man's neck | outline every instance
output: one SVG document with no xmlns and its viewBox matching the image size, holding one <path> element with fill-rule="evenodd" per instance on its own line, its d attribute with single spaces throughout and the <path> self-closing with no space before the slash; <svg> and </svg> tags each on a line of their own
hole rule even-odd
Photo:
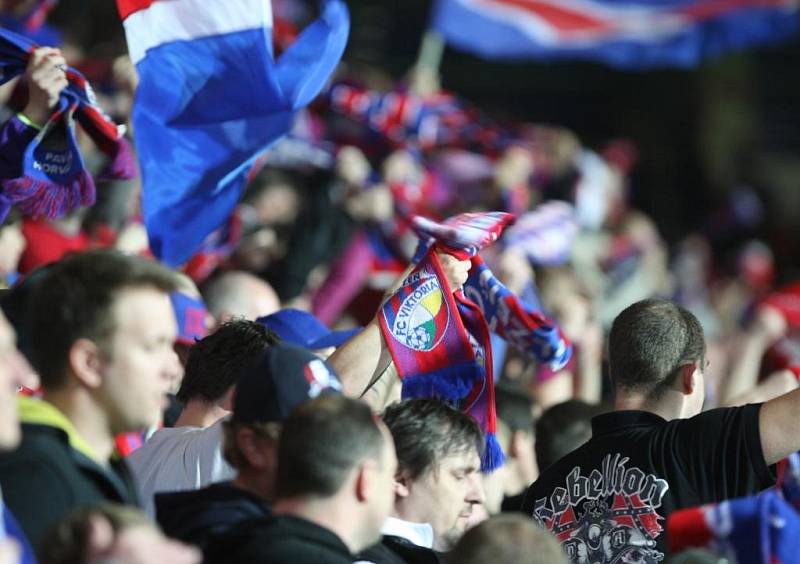
<svg viewBox="0 0 800 564">
<path fill-rule="evenodd" d="M 236 477 L 233 481 L 234 486 L 260 498 L 267 502 L 271 502 L 273 497 L 273 489 L 271 484 L 271 480 L 265 477 L 266 473 L 262 471 L 250 470 L 239 470 Z"/>
<path fill-rule="evenodd" d="M 349 506 L 344 507 L 335 497 L 326 499 L 315 499 L 297 498 L 276 500 L 272 508 L 275 514 L 291 515 L 307 520 L 336 534 L 348 548 L 351 554 L 355 554 L 367 547 L 369 543 L 365 543 L 360 531 L 359 520 L 353 516 L 353 508 Z"/>
<path fill-rule="evenodd" d="M 114 448 L 114 437 L 107 414 L 95 403 L 90 395 L 80 388 L 70 388 L 70 389 L 45 392 L 43 399 L 57 408 L 72 423 L 80 437 L 89 445 L 97 463 L 106 466 Z"/>
<path fill-rule="evenodd" d="M 510 462 L 508 458 L 505 463 L 508 466 L 507 471 L 507 476 L 504 482 L 504 496 L 508 497 L 517 495 L 527 490 L 533 480 L 528 480 L 513 458 Z"/>
<path fill-rule="evenodd" d="M 668 390 L 660 401 L 656 402 L 652 402 L 647 398 L 637 394 L 617 394 L 614 405 L 616 411 L 633 410 L 645 411 L 656 414 L 668 421 L 681 418 L 683 410 L 683 402 L 677 393 Z"/>
<path fill-rule="evenodd" d="M 208 403 L 198 399 L 194 399 L 188 401 L 175 424 L 176 427 L 198 427 L 205 428 L 210 426 L 229 413 L 228 411 L 220 407 L 215 403 Z"/>
</svg>

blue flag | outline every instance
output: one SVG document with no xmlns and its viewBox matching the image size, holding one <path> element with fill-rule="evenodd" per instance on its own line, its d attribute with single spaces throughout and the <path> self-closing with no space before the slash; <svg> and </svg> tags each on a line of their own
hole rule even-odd
<svg viewBox="0 0 800 564">
<path fill-rule="evenodd" d="M 437 0 L 432 15 L 432 26 L 452 47 L 489 59 L 590 60 L 625 69 L 643 69 L 659 67 L 694 67 L 705 59 L 745 47 L 777 41 L 797 32 L 799 5 L 793 0 Z"/>
<path fill-rule="evenodd" d="M 229 217 L 243 190 L 248 170 L 265 149 L 289 131 L 293 114 L 316 97 L 336 67 L 346 46 L 350 18 L 342 0 L 327 0 L 321 5 L 321 14 L 276 61 L 273 55 L 271 38 L 272 18 L 270 0 L 118 0 L 117 5 L 124 22 L 129 51 L 140 78 L 133 111 L 134 135 L 143 177 L 143 212 L 153 254 L 167 264 L 175 267 L 190 258 L 207 236 Z"/>
</svg>

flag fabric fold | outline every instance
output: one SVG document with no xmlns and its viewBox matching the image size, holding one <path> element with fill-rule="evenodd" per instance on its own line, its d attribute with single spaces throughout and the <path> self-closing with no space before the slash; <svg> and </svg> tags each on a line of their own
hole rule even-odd
<svg viewBox="0 0 800 564">
<path fill-rule="evenodd" d="M 432 27 L 442 35 L 447 43 L 458 49 L 489 59 L 583 60 L 600 62 L 620 68 L 637 70 L 662 67 L 695 67 L 705 59 L 750 46 L 772 43 L 789 37 L 797 31 L 800 6 L 792 0 L 455 0 L 437 0 L 432 13 Z"/>
<path fill-rule="evenodd" d="M 187 261 L 208 235 L 228 218 L 241 194 L 250 167 L 267 148 L 290 130 L 294 112 L 312 100 L 320 91 L 342 57 L 349 30 L 349 16 L 345 4 L 339 0 L 324 0 L 319 18 L 309 25 L 276 61 L 273 56 L 271 4 L 266 0 L 117 0 L 118 9 L 123 20 L 130 54 L 140 78 L 133 111 L 134 133 L 143 180 L 143 211 L 153 254 L 172 267 Z"/>
</svg>

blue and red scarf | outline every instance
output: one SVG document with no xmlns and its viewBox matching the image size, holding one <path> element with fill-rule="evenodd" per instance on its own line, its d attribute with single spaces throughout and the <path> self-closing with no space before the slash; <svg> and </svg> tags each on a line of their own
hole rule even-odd
<svg viewBox="0 0 800 564">
<path fill-rule="evenodd" d="M 394 146 L 413 145 L 423 150 L 447 147 L 459 147 L 468 148 L 483 154 L 496 155 L 512 140 L 511 133 L 465 102 L 446 92 L 440 92 L 424 97 L 400 90 L 385 93 L 363 89 L 353 85 L 338 83 L 329 90 L 329 98 L 332 110 L 362 124 L 371 131 L 380 135 Z"/>
<path fill-rule="evenodd" d="M 461 289 L 451 291 L 436 252 L 451 254 L 462 261 L 476 255 L 480 249 L 495 241 L 514 216 L 497 212 L 481 214 L 460 214 L 440 224 L 421 218 L 413 218 L 415 229 L 435 240 L 397 292 L 385 303 L 379 318 L 382 331 L 403 384 L 402 397 L 437 397 L 458 407 L 473 417 L 484 431 L 486 443 L 482 458 L 482 471 L 489 472 L 503 465 L 504 455 L 496 437 L 496 417 L 489 327 L 480 308 L 466 297 Z"/>
<path fill-rule="evenodd" d="M 800 455 L 796 452 L 779 463 L 779 478 L 776 486 L 754 496 L 676 511 L 668 518 L 667 529 L 671 553 L 676 553 L 689 548 L 698 547 L 705 548 L 733 562 L 775 564 L 795 563 L 800 552 Z"/>
<path fill-rule="evenodd" d="M 109 165 L 100 176 L 104 179 L 134 179 L 137 174 L 131 149 L 124 137 L 124 128 L 115 124 L 98 106 L 90 85 L 83 75 L 75 69 L 68 68 L 66 72 L 68 85 L 61 94 L 57 109 L 26 149 L 23 159 L 22 173 L 19 177 L 1 180 L 4 197 L 26 214 L 36 217 L 55 218 L 81 206 L 92 205 L 95 200 L 95 182 L 86 169 L 75 135 L 75 120 L 79 123 L 96 144 L 110 159 Z M 0 28 L 0 84 L 24 73 L 30 55 L 39 45 L 25 37 Z"/>
<path fill-rule="evenodd" d="M 571 358 L 573 348 L 557 324 L 541 312 L 527 306 L 523 301 L 500 282 L 486 265 L 480 256 L 476 256 L 471 259 L 472 265 L 464 290 L 466 297 L 479 306 L 488 322 L 489 328 L 522 353 L 530 355 L 542 364 L 546 364 L 553 370 L 561 370 Z"/>
</svg>

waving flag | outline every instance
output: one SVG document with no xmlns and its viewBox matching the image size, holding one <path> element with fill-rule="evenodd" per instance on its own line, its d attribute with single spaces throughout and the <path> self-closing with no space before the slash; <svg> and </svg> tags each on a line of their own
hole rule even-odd
<svg viewBox="0 0 800 564">
<path fill-rule="evenodd" d="M 252 163 L 268 146 L 289 131 L 294 112 L 309 103 L 318 94 L 340 60 L 347 41 L 349 18 L 345 4 L 339 0 L 327 0 L 322 4 L 320 18 L 307 27 L 276 61 L 273 56 L 271 3 L 267 0 L 116 0 L 124 23 L 129 51 L 140 78 L 133 113 L 134 132 L 143 178 L 143 211 L 153 253 L 172 267 L 186 261 L 212 231 L 225 221 L 238 201 Z"/>
<path fill-rule="evenodd" d="M 598 61 L 621 68 L 640 69 L 659 67 L 693 67 L 705 59 L 733 50 L 783 39 L 797 31 L 799 4 L 793 0 L 438 0 L 433 13 L 433 27 L 454 47 L 489 59 L 577 59 Z"/>
</svg>

